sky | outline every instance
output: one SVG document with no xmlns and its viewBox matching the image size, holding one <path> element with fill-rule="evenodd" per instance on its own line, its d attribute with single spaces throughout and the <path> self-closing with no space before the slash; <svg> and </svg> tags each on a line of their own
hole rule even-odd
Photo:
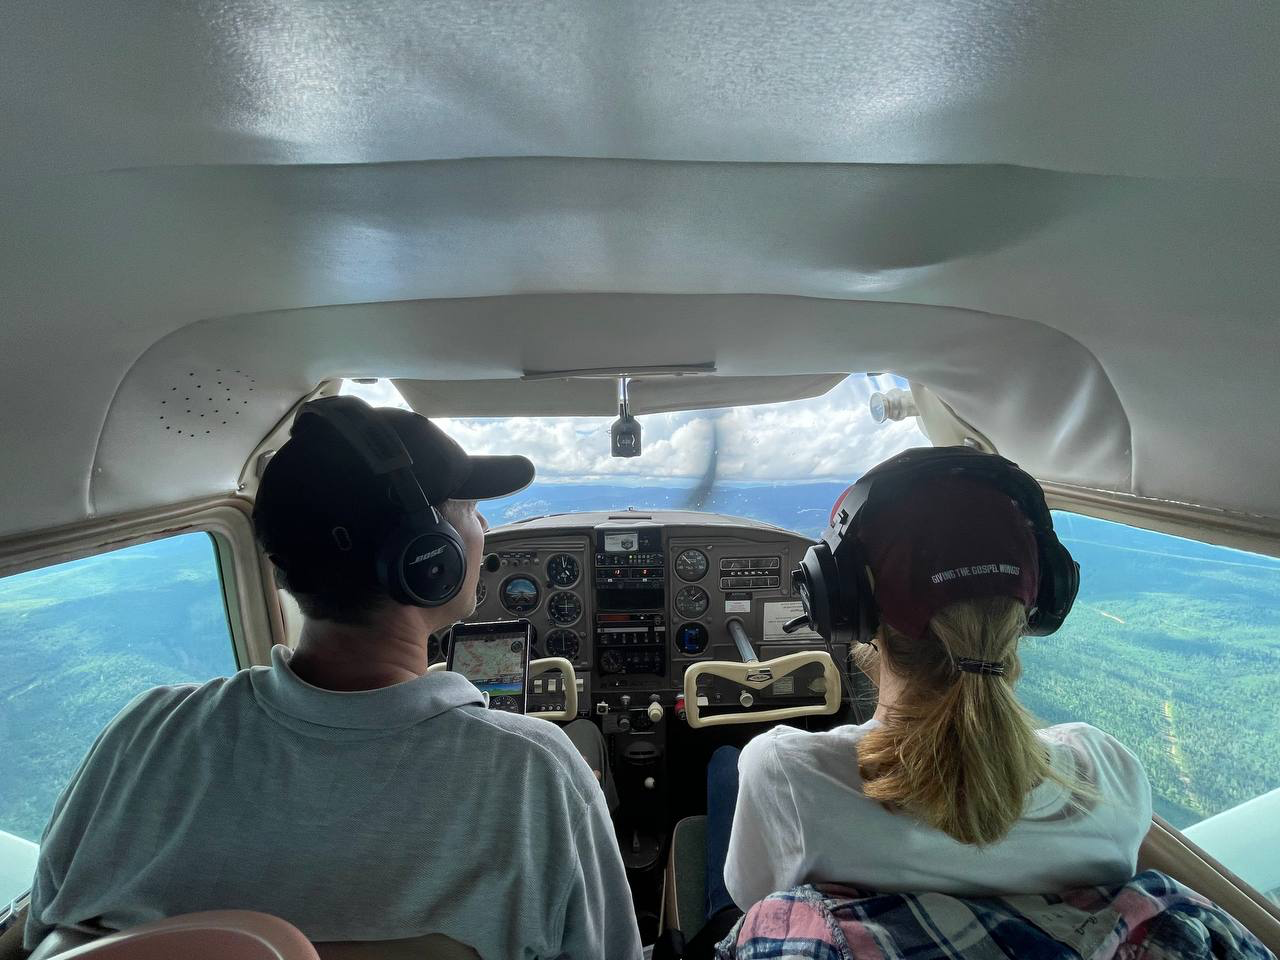
<svg viewBox="0 0 1280 960">
<path fill-rule="evenodd" d="M 930 445 L 914 419 L 878 424 L 871 419 L 868 402 L 873 391 L 906 386 L 898 377 L 851 375 L 823 396 L 790 402 L 639 416 L 643 431 L 642 456 L 631 460 L 610 457 L 609 430 L 613 417 L 439 418 L 435 421 L 471 454 L 525 454 L 536 464 L 540 481 L 694 480 L 705 472 L 712 445 L 713 421 L 718 427 L 720 447 L 717 481 L 780 482 L 807 480 L 851 480 L 893 454 L 911 446 Z M 370 386 L 348 382 L 342 392 L 358 395 L 376 405 L 407 406 L 391 382 L 383 379 Z"/>
</svg>

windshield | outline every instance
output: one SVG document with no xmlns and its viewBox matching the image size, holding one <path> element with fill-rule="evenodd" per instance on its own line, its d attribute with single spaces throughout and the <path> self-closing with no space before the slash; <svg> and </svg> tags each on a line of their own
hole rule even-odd
<svg viewBox="0 0 1280 960">
<path fill-rule="evenodd" d="M 488 502 L 481 509 L 494 526 L 541 515 L 590 510 L 647 509 L 703 510 L 768 522 L 815 538 L 826 528 L 834 499 L 866 470 L 904 448 L 930 445 L 913 418 L 876 424 L 868 408 L 871 394 L 908 386 L 895 376 L 851 375 L 821 397 L 786 402 L 638 416 L 643 429 L 643 454 L 633 459 L 610 456 L 611 417 L 432 418 L 471 454 L 524 454 L 536 464 L 537 478 L 530 488 L 510 497 Z M 370 383 L 345 382 L 341 392 L 360 396 L 375 405 L 408 406 L 389 380 Z"/>
</svg>

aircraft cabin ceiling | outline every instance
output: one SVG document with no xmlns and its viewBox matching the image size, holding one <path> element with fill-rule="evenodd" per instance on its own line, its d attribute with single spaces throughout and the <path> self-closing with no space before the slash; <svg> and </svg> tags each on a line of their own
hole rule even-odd
<svg viewBox="0 0 1280 960">
<path fill-rule="evenodd" d="M 887 368 L 925 384 L 1007 453 L 1044 479 L 1280 520 L 1277 360 L 1280 355 L 1280 5 L 977 0 L 909 3 L 549 2 L 35 2 L 12 0 L 0 31 L 0 366 L 1 536 L 233 490 L 248 455 L 298 399 L 328 377 L 383 376 L 426 381 L 495 380 L 546 369 L 713 363 L 722 377 L 804 376 Z M 160 418 L 178 395 L 191 400 L 180 441 Z"/>
</svg>

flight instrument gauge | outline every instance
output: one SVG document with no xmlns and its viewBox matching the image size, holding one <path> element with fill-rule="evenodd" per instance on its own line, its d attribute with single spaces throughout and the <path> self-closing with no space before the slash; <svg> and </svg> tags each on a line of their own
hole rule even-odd
<svg viewBox="0 0 1280 960">
<path fill-rule="evenodd" d="M 501 588 L 501 603 L 510 612 L 518 616 L 523 616 L 534 610 L 538 606 L 539 598 L 539 592 L 537 584 L 529 576 L 517 575 L 509 578 L 504 582 Z"/>
<path fill-rule="evenodd" d="M 700 580 L 708 573 L 709 563 L 706 554 L 697 549 L 688 549 L 679 554 L 675 561 L 675 572 L 681 580 L 692 583 Z"/>
<path fill-rule="evenodd" d="M 693 656 L 701 655 L 707 648 L 709 641 L 708 630 L 702 623 L 684 623 L 678 630 L 676 636 L 676 644 L 679 650 L 686 655 Z"/>
<path fill-rule="evenodd" d="M 482 580 L 477 582 L 476 593 L 476 606 L 482 605 L 487 596 L 487 589 L 485 584 Z"/>
<path fill-rule="evenodd" d="M 709 598 L 706 592 L 699 587 L 691 586 L 680 589 L 675 596 L 674 604 L 677 612 L 682 618 L 693 619 L 702 616 L 709 607 Z"/>
<path fill-rule="evenodd" d="M 580 643 L 578 635 L 573 630 L 557 629 L 547 634 L 545 641 L 546 652 L 548 656 L 563 657 L 571 661 L 577 661 L 580 650 Z"/>
<path fill-rule="evenodd" d="M 558 592 L 549 597 L 547 613 L 552 622 L 561 626 L 567 626 L 576 622 L 582 616 L 582 602 L 576 594 L 569 592 Z"/>
<path fill-rule="evenodd" d="M 562 553 L 551 556 L 547 562 L 546 567 L 549 580 L 555 587 L 566 588 L 571 587 L 578 581 L 580 574 L 580 566 L 576 558 L 569 554 Z"/>
</svg>

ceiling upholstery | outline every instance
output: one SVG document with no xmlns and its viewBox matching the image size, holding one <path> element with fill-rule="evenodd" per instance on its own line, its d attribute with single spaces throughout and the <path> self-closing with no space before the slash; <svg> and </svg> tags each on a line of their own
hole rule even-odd
<svg viewBox="0 0 1280 960">
<path fill-rule="evenodd" d="M 622 346 L 651 363 L 715 362 L 723 375 L 798 374 L 888 368 L 922 381 L 1042 478 L 1280 518 L 1275 388 L 1280 296 L 1280 6 L 1264 4 L 1064 4 L 1047 0 L 780 4 L 696 3 L 147 3 L 8 4 L 0 40 L 0 371 L 4 385 L 0 536 L 232 489 L 246 456 L 300 395 L 328 376 L 485 379 L 545 366 L 617 366 Z M 184 421 L 185 454 L 157 419 L 183 375 L 216 381 L 231 369 L 241 410 L 206 428 Z"/>
</svg>

